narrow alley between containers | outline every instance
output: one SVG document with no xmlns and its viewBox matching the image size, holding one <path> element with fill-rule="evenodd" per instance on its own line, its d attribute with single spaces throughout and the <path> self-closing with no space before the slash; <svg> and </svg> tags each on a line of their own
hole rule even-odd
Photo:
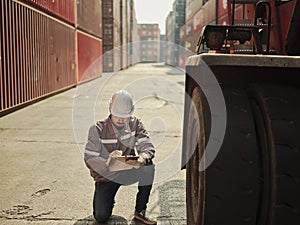
<svg viewBox="0 0 300 225">
<path fill-rule="evenodd" d="M 132 94 L 135 104 L 135 115 L 140 118 L 148 130 L 156 149 L 156 156 L 154 162 L 156 166 L 156 171 L 154 183 L 147 211 L 147 216 L 158 221 L 158 224 L 186 224 L 185 199 L 185 171 L 180 170 L 181 135 L 182 129 L 184 89 L 184 71 L 161 63 L 141 63 L 116 73 L 106 73 L 101 77 L 84 83 L 79 86 L 34 104 L 0 118 L 0 146 L 1 156 L 0 161 L 1 193 L 0 224 L 6 225 L 15 224 L 68 224 L 72 225 L 93 224 L 92 205 L 94 183 L 83 161 L 83 152 L 89 126 L 98 120 L 103 119 L 109 114 L 108 103 L 112 94 L 121 89 L 125 89 Z M 108 224 L 132 224 L 137 186 L 122 186 L 117 194 L 113 215 Z"/>
</svg>

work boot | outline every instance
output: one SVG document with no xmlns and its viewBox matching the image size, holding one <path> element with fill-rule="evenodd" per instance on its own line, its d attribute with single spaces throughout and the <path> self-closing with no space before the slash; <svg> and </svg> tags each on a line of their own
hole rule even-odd
<svg viewBox="0 0 300 225">
<path fill-rule="evenodd" d="M 158 223 L 155 221 L 153 221 L 146 217 L 145 214 L 145 210 L 140 211 L 142 212 L 138 212 L 136 211 L 134 215 L 135 220 L 137 220 L 142 223 L 144 224 L 151 225 L 155 225 Z"/>
</svg>

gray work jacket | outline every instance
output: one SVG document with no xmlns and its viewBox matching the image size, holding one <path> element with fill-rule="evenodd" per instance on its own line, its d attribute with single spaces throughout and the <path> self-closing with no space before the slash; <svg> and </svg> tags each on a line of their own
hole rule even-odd
<svg viewBox="0 0 300 225">
<path fill-rule="evenodd" d="M 151 160 L 154 156 L 155 151 L 153 145 L 141 121 L 135 117 L 131 117 L 127 123 L 122 130 L 118 130 L 113 124 L 109 115 L 109 117 L 103 121 L 99 121 L 95 124 L 90 127 L 88 135 L 88 140 L 85 147 L 84 158 L 86 164 L 90 171 L 91 176 L 93 177 L 95 181 L 106 182 L 116 177 L 118 172 L 112 172 L 104 165 L 109 155 L 109 153 L 115 150 L 121 150 L 123 153 L 123 155 L 130 155 L 135 154 L 146 153 Z"/>
</svg>

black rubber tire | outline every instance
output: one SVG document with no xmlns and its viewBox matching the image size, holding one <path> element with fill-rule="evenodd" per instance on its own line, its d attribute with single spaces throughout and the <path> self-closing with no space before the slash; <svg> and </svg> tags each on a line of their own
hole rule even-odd
<svg viewBox="0 0 300 225">
<path fill-rule="evenodd" d="M 262 181 L 261 185 L 260 204 L 258 208 L 257 225 L 280 225 L 284 224 L 295 225 L 300 225 L 300 132 L 300 90 L 296 88 L 274 85 L 253 85 L 250 89 L 249 94 L 252 99 L 252 105 L 257 133 L 258 140 L 260 148 L 261 160 L 260 164 Z"/>
<path fill-rule="evenodd" d="M 205 191 L 205 172 L 199 172 L 199 165 L 201 158 L 203 154 L 203 150 L 205 145 L 204 126 L 202 104 L 200 100 L 202 94 L 198 88 L 195 88 L 192 95 L 192 103 L 189 110 L 189 117 L 187 133 L 187 137 L 189 137 L 187 150 L 188 148 L 192 152 L 187 152 L 185 157 L 188 161 L 186 167 L 186 183 L 187 191 L 186 195 L 187 217 L 187 221 L 189 225 L 203 225 L 204 213 L 204 201 L 200 201 L 206 197 L 204 197 Z"/>
<path fill-rule="evenodd" d="M 189 161 L 186 168 L 187 180 L 187 223 L 190 225 L 228 225 L 255 224 L 257 211 L 259 186 L 258 182 L 259 178 L 258 163 L 258 153 L 251 106 L 246 91 L 233 88 L 229 88 L 223 89 L 227 110 L 227 127 L 224 140 L 220 150 L 217 156 L 211 165 L 203 172 L 199 172 L 199 162 L 204 150 L 203 137 L 209 137 L 210 127 L 209 107 L 204 97 L 199 88 L 195 88 L 192 95 L 192 99 L 198 109 L 197 113 L 199 118 L 203 118 L 202 125 L 198 127 L 200 135 L 198 144 L 196 150 Z M 195 115 L 189 113 L 190 121 L 189 125 L 192 126 Z M 193 139 L 191 132 L 187 137 Z"/>
</svg>

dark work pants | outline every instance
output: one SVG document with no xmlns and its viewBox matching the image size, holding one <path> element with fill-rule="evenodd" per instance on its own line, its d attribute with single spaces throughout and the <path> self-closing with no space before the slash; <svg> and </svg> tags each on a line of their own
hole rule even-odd
<svg viewBox="0 0 300 225">
<path fill-rule="evenodd" d="M 115 196 L 118 190 L 121 185 L 128 185 L 133 183 L 138 182 L 138 192 L 136 197 L 136 201 L 135 210 L 139 212 L 146 209 L 152 187 L 153 180 L 154 176 L 154 165 L 153 164 L 142 167 L 138 169 L 134 169 L 120 172 L 120 174 L 116 180 L 108 182 L 95 182 L 95 188 L 93 204 L 93 213 L 95 218 L 99 223 L 104 222 L 112 215 L 112 211 L 114 206 L 114 202 Z"/>
</svg>

